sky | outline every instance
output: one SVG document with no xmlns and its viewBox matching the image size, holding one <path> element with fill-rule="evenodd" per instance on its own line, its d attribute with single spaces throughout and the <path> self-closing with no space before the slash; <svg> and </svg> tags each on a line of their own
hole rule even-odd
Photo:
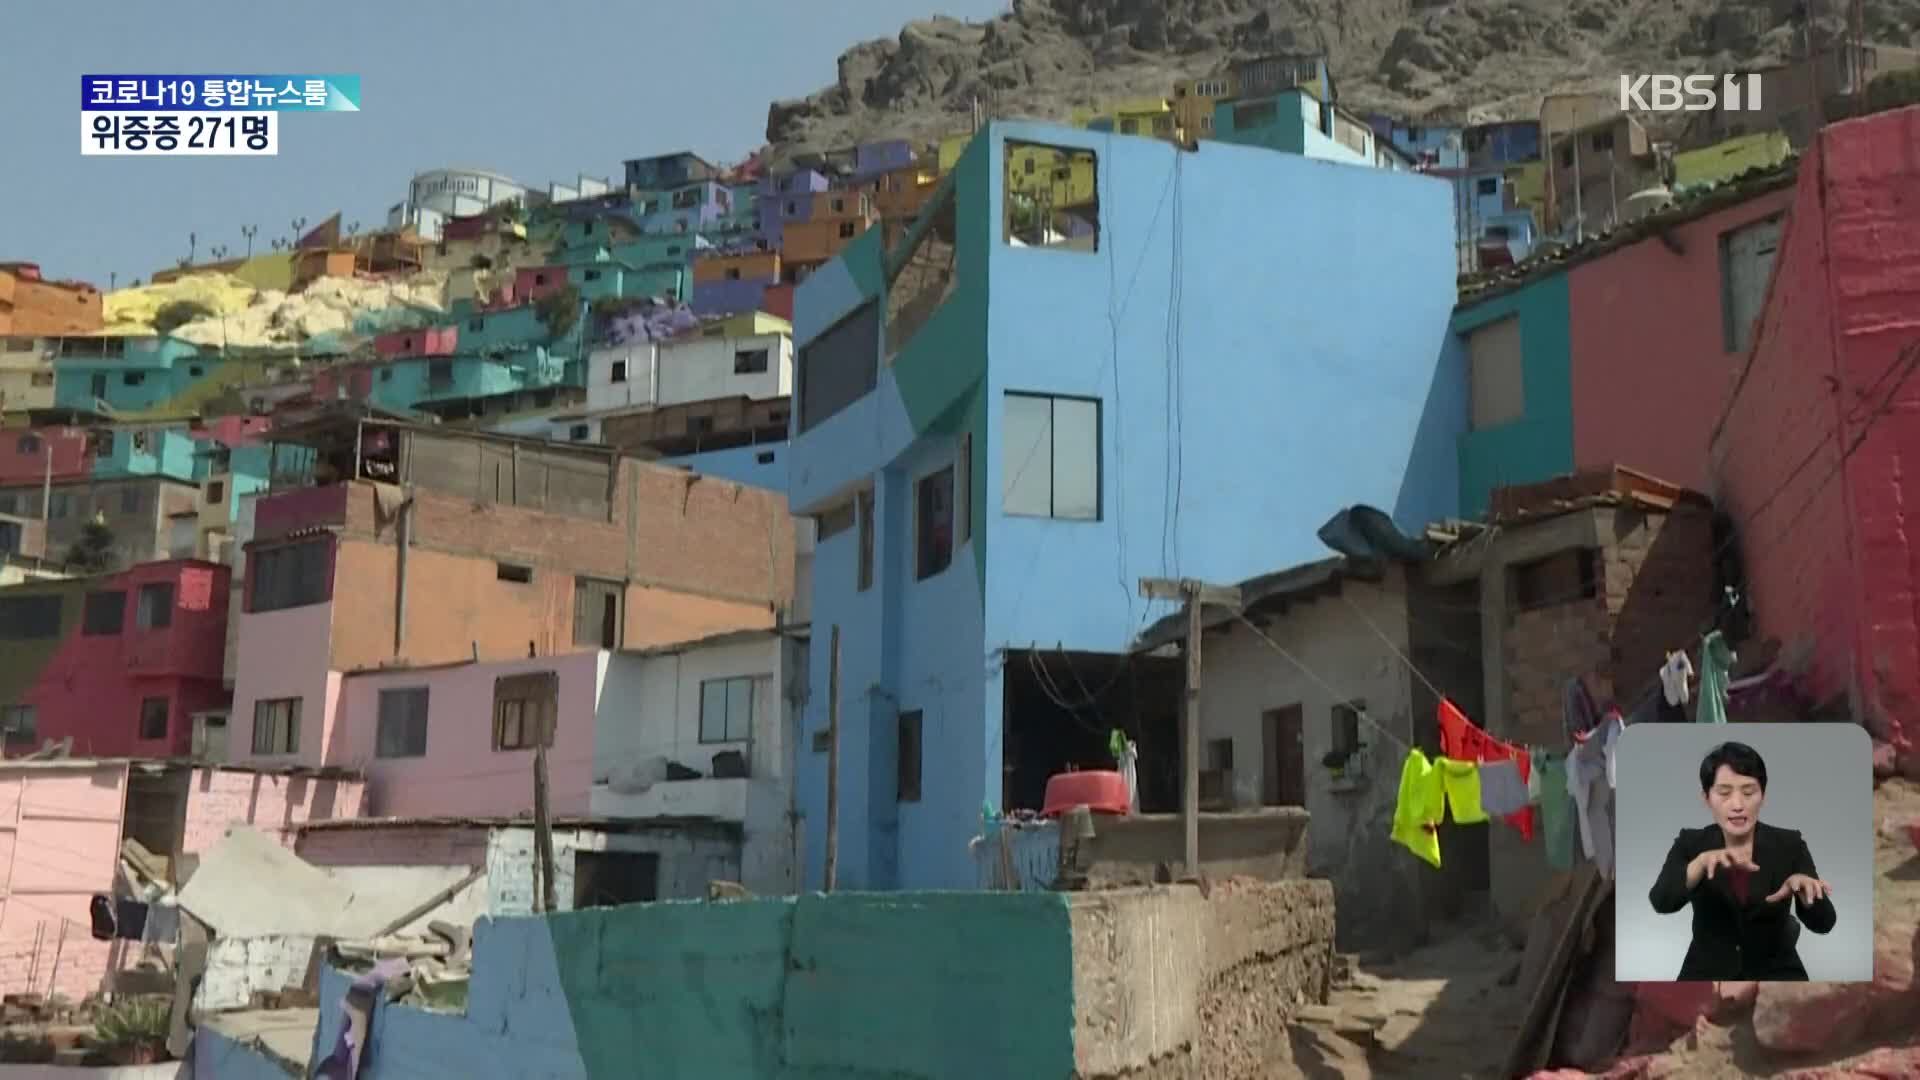
<svg viewBox="0 0 1920 1080">
<path fill-rule="evenodd" d="M 491 169 L 538 189 L 582 175 L 618 180 L 624 160 L 689 149 L 717 162 L 735 161 L 761 144 L 770 101 L 806 95 L 833 82 L 839 53 L 859 41 L 896 35 L 905 22 L 938 14 L 977 20 L 1005 12 L 1008 0 L 834 0 L 830 3 L 780 3 L 775 0 L 580 0 L 550 8 L 469 0 L 336 0 L 313 6 L 236 0 L 61 2 L 8 3 L 0 34 L 0 261 L 37 261 L 47 276 L 125 285 L 185 258 L 192 233 L 203 261 L 214 244 L 242 253 L 241 225 L 257 225 L 256 252 L 302 217 L 315 225 L 337 210 L 364 229 L 379 228 L 416 173 L 453 165 Z M 361 77 L 361 112 L 284 115 L 277 157 L 82 157 L 78 108 L 84 74 L 341 74 Z"/>
</svg>

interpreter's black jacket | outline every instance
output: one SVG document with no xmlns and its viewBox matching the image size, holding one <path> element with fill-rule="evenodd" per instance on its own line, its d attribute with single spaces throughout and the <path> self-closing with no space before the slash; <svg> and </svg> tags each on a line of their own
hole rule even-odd
<svg viewBox="0 0 1920 1080">
<path fill-rule="evenodd" d="M 1831 899 L 1823 898 L 1809 906 L 1790 896 L 1774 903 L 1765 902 L 1793 873 L 1818 878 L 1811 854 L 1799 831 L 1757 823 L 1752 861 L 1759 868 L 1750 874 L 1744 904 L 1735 897 L 1730 873 L 1723 868 L 1689 891 L 1686 884 L 1687 865 L 1698 855 L 1727 846 L 1719 825 L 1680 831 L 1648 896 L 1655 912 L 1668 915 L 1692 906 L 1692 940 L 1675 981 L 1805 981 L 1809 978 L 1795 948 L 1801 922 L 1814 933 L 1825 934 L 1834 927 L 1838 915 Z"/>
</svg>

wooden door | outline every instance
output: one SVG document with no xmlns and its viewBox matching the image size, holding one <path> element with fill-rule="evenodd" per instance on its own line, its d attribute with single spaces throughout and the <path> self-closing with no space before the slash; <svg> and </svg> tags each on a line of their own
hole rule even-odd
<svg viewBox="0 0 1920 1080">
<path fill-rule="evenodd" d="M 1263 803 L 1270 806 L 1306 806 L 1306 769 L 1302 709 L 1298 704 L 1267 711 L 1263 714 Z"/>
</svg>

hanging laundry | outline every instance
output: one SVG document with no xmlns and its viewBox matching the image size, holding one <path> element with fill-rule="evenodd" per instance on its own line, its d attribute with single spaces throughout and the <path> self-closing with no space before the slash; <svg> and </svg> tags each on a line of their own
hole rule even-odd
<svg viewBox="0 0 1920 1080">
<path fill-rule="evenodd" d="M 1542 800 L 1544 771 L 1548 752 L 1537 748 L 1528 751 L 1527 756 L 1529 767 L 1521 771 L 1526 773 L 1527 802 L 1531 806 L 1539 806 Z"/>
<path fill-rule="evenodd" d="M 1564 759 L 1543 751 L 1542 794 L 1539 809 L 1544 848 L 1549 866 L 1557 871 L 1570 869 L 1574 866 L 1575 822 L 1573 802 L 1567 791 L 1567 767 Z"/>
<path fill-rule="evenodd" d="M 1442 865 L 1437 827 L 1444 814 L 1444 790 L 1437 772 L 1421 750 L 1411 749 L 1404 763 L 1391 833 L 1392 840 L 1403 845 L 1428 864 L 1438 869 Z"/>
<path fill-rule="evenodd" d="M 1609 811 L 1611 790 L 1606 781 L 1606 763 L 1610 737 L 1618 724 L 1611 723 L 1573 749 L 1566 762 L 1566 791 L 1572 802 L 1582 853 L 1610 878 L 1613 864 L 1613 838 Z"/>
<path fill-rule="evenodd" d="M 1483 806 L 1478 763 L 1450 759 L 1442 756 L 1433 763 L 1441 778 L 1452 820 L 1457 824 L 1480 824 L 1489 821 Z"/>
<path fill-rule="evenodd" d="M 1450 700 L 1442 698 L 1438 705 L 1438 724 L 1443 755 L 1454 760 L 1482 763 L 1500 760 L 1513 760 L 1522 771 L 1524 779 L 1531 767 L 1522 748 L 1493 738 L 1470 720 Z M 1534 812 L 1532 806 L 1501 819 L 1519 831 L 1525 840 L 1532 840 L 1534 832 Z"/>
<path fill-rule="evenodd" d="M 1563 688 L 1563 722 L 1567 737 L 1571 740 L 1592 729 L 1600 721 L 1599 713 L 1584 680 L 1577 675 L 1568 679 Z"/>
<path fill-rule="evenodd" d="M 1666 662 L 1659 671 L 1666 704 L 1683 707 L 1688 702 L 1691 690 L 1690 683 L 1695 671 L 1690 660 L 1684 651 L 1668 652 Z"/>
<path fill-rule="evenodd" d="M 1520 812 L 1529 806 L 1528 785 L 1521 777 L 1517 762 L 1509 760 L 1479 764 L 1479 791 L 1482 810 L 1488 815 L 1502 817 Z"/>
<path fill-rule="evenodd" d="M 1696 723 L 1722 724 L 1727 723 L 1728 693 L 1731 669 L 1737 657 L 1726 643 L 1720 631 L 1716 630 L 1706 635 L 1700 645 L 1701 657 L 1699 673 L 1699 701 L 1695 718 Z"/>
</svg>

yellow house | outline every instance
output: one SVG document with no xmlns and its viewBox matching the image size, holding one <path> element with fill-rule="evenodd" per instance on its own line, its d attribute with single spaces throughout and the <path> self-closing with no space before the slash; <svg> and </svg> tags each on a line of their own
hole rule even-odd
<svg viewBox="0 0 1920 1080">
<path fill-rule="evenodd" d="M 1678 189 L 1697 185 L 1723 182 L 1753 169 L 1773 167 L 1786 160 L 1792 153 L 1790 140 L 1783 132 L 1777 130 L 1734 137 L 1706 147 L 1676 153 L 1673 157 L 1673 188 Z"/>
<path fill-rule="evenodd" d="M 792 323 L 764 311 L 738 314 L 703 324 L 699 331 L 700 336 L 741 338 L 777 334 L 792 335 Z"/>
<path fill-rule="evenodd" d="M 1538 229 L 1546 220 L 1546 170 L 1544 161 L 1534 160 L 1509 166 L 1504 171 L 1506 199 L 1511 209 L 1524 209 L 1530 212 Z"/>
<path fill-rule="evenodd" d="M 1013 145 L 1008 148 L 1006 155 L 1006 190 L 1012 194 L 1031 195 L 1044 191 L 1050 192 L 1052 206 L 1063 207 L 1081 205 L 1093 201 L 1096 195 L 1097 179 L 1096 161 L 1091 153 L 1069 153 L 1048 147 Z M 939 174 L 944 175 L 953 169 L 974 134 L 969 132 L 945 136 L 939 141 L 937 154 Z"/>
<path fill-rule="evenodd" d="M 1077 108 L 1073 111 L 1073 126 L 1121 134 L 1173 139 L 1175 136 L 1175 113 L 1172 101 L 1164 98 L 1145 98 L 1122 101 L 1107 109 L 1097 110 Z"/>
<path fill-rule="evenodd" d="M 1173 106 L 1176 128 L 1183 138 L 1204 139 L 1213 137 L 1213 120 L 1216 104 L 1236 96 L 1236 81 L 1229 72 L 1222 72 L 1204 77 L 1177 82 L 1173 88 Z"/>
</svg>

